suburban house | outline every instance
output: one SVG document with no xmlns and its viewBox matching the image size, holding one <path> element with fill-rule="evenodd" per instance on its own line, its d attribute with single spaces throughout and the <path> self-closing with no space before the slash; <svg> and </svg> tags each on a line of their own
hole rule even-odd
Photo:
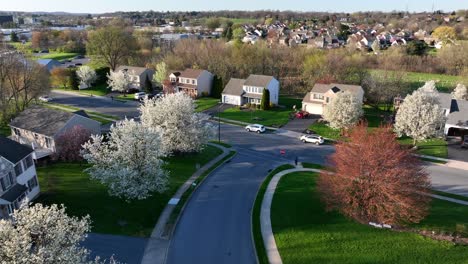
<svg viewBox="0 0 468 264">
<path fill-rule="evenodd" d="M 237 105 L 243 105 L 248 103 L 253 104 L 260 104 L 263 94 L 263 90 L 266 89 L 270 92 L 270 103 L 276 105 L 278 104 L 279 96 L 279 81 L 272 76 L 260 75 L 251 75 L 246 79 L 241 79 L 231 78 L 222 93 L 222 102 L 226 104 Z"/>
<path fill-rule="evenodd" d="M 81 126 L 89 130 L 93 134 L 100 134 L 101 130 L 101 123 L 92 119 L 82 110 L 75 112 L 68 112 L 37 106 L 31 106 L 11 121 L 10 125 L 12 134 L 11 138 L 19 143 L 29 145 L 34 151 L 33 159 L 38 159 L 49 156 L 56 152 L 55 140 L 62 134 L 68 130 L 76 126 Z"/>
<path fill-rule="evenodd" d="M 164 91 L 167 93 L 183 92 L 189 95 L 193 98 L 197 98 L 202 96 L 206 96 L 210 95 L 213 83 L 214 75 L 206 70 L 194 69 L 187 69 L 181 72 L 179 71 L 173 71 L 169 76 L 169 82 L 165 83 L 164 87 Z"/>
<path fill-rule="evenodd" d="M 150 69 L 143 67 L 124 66 L 120 66 L 116 69 L 116 73 L 118 71 L 122 71 L 127 73 L 129 77 L 131 82 L 129 85 L 129 89 L 134 89 L 143 90 L 148 80 L 151 82 L 154 74 L 154 71 Z"/>
<path fill-rule="evenodd" d="M 9 217 L 9 216 L 14 210 L 19 208 L 22 203 L 26 198 L 30 201 L 37 197 L 39 193 L 39 186 L 35 166 L 33 159 L 33 149 L 7 138 L 0 136 L 0 219 Z"/>
<path fill-rule="evenodd" d="M 40 59 L 36 61 L 38 62 L 38 63 L 46 68 L 49 72 L 53 70 L 54 68 L 61 67 L 62 65 L 59 61 L 52 59 Z"/>
<path fill-rule="evenodd" d="M 306 94 L 302 102 L 302 110 L 307 112 L 311 114 L 322 115 L 324 109 L 336 96 L 339 92 L 343 92 L 348 91 L 355 95 L 361 102 L 363 101 L 364 91 L 362 87 L 357 85 L 335 84 L 337 83 L 326 84 L 316 83 L 310 92 Z"/>
<path fill-rule="evenodd" d="M 468 100 L 458 100 L 453 98 L 451 94 L 445 93 L 439 93 L 440 102 L 443 109 L 446 117 L 446 121 L 444 129 L 444 136 L 454 136 L 459 137 L 464 135 L 468 135 Z"/>
</svg>

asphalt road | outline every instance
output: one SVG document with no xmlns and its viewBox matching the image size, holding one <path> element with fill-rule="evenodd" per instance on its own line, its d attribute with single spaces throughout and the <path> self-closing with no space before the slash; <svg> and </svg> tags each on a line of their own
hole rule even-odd
<svg viewBox="0 0 468 264">
<path fill-rule="evenodd" d="M 206 179 L 193 195 L 186 207 L 176 229 L 169 249 L 167 263 L 171 264 L 178 263 L 234 263 L 256 263 L 254 248 L 251 236 L 251 212 L 257 191 L 263 179 L 269 171 L 282 163 L 249 151 L 244 151 L 237 154 L 234 159 Z"/>
<path fill-rule="evenodd" d="M 116 116 L 122 119 L 126 117 L 131 118 L 139 116 L 138 108 L 139 104 L 138 102 L 129 101 L 123 102 L 109 99 L 111 98 L 96 96 L 89 96 L 57 91 L 55 90 L 50 93 L 50 95 L 53 99 L 53 103 L 63 104 L 72 106 L 87 110 L 98 112 L 105 114 Z"/>
<path fill-rule="evenodd" d="M 433 188 L 437 190 L 447 192 L 461 195 L 468 196 L 468 171 L 458 169 L 450 168 L 438 165 L 428 165 L 426 168 L 430 175 L 431 180 Z"/>
<path fill-rule="evenodd" d="M 97 256 L 102 260 L 107 260 L 106 264 L 112 256 L 119 263 L 136 264 L 140 264 L 142 259 L 147 240 L 146 238 L 133 237 L 102 234 L 90 233 L 86 239 L 82 244 L 85 248 L 92 250 L 90 256 L 93 261 Z"/>
</svg>

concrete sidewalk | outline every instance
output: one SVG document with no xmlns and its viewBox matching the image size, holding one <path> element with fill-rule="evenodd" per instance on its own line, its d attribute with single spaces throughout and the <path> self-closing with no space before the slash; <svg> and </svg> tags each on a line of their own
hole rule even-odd
<svg viewBox="0 0 468 264">
<path fill-rule="evenodd" d="M 448 167 L 458 169 L 464 170 L 468 170 L 468 162 L 443 158 L 436 157 L 432 156 L 415 154 L 415 156 L 417 156 L 421 158 L 423 158 L 435 160 L 445 162 L 445 164 L 438 163 L 434 163 L 440 166 Z"/>
<path fill-rule="evenodd" d="M 148 242 L 142 260 L 141 264 L 161 264 L 166 263 L 167 253 L 168 247 L 169 249 L 170 239 L 172 234 L 164 234 L 165 228 L 174 209 L 184 193 L 191 187 L 195 180 L 215 164 L 230 154 L 230 150 L 219 145 L 209 143 L 209 145 L 217 147 L 223 150 L 223 153 L 203 166 L 192 175 L 178 190 L 169 203 L 168 203 L 159 217 Z"/>
</svg>

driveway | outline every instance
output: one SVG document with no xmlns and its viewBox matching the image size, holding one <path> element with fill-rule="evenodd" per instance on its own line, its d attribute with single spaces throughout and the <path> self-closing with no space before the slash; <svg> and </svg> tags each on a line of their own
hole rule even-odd
<svg viewBox="0 0 468 264">
<path fill-rule="evenodd" d="M 173 235 L 169 249 L 167 263 L 171 264 L 180 263 L 223 263 L 242 264 L 256 263 L 254 247 L 251 236 L 251 212 L 258 188 L 269 171 L 282 163 L 249 151 L 240 151 L 231 161 L 206 179 L 204 183 L 196 190 L 187 205 Z"/>
<path fill-rule="evenodd" d="M 319 117 L 317 116 L 312 116 L 309 118 L 301 119 L 295 118 L 289 121 L 285 126 L 281 127 L 283 129 L 301 133 L 311 125 L 317 121 Z"/>
<path fill-rule="evenodd" d="M 448 146 L 448 158 L 461 161 L 468 162 L 468 149 L 463 149 L 460 147 L 461 141 L 459 138 L 454 139 L 450 137 L 447 141 Z"/>
<path fill-rule="evenodd" d="M 136 264 L 140 264 L 144 251 L 146 244 L 148 239 L 144 238 L 110 235 L 104 234 L 90 233 L 87 239 L 81 244 L 85 247 L 91 251 L 91 258 L 94 259 L 97 255 L 102 259 L 108 259 L 113 256 L 119 263 Z"/>
</svg>

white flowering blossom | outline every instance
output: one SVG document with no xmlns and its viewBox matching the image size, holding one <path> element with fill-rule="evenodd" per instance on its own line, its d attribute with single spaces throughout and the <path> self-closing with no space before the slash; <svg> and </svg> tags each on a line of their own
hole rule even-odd
<svg viewBox="0 0 468 264">
<path fill-rule="evenodd" d="M 108 141 L 104 141 L 102 136 L 92 136 L 91 140 L 83 145 L 82 155 L 92 166 L 86 170 L 91 176 L 91 178 L 98 180 L 109 188 L 109 195 L 116 196 L 127 200 L 134 199 L 144 199 L 150 196 L 154 191 L 161 192 L 166 190 L 168 179 L 168 174 L 163 168 L 164 162 L 160 159 L 166 155 L 162 148 L 161 141 L 161 134 L 158 128 L 147 128 L 132 120 L 125 120 L 111 127 Z"/>
<path fill-rule="evenodd" d="M 170 94 L 160 99 L 145 100 L 143 105 L 140 108 L 142 125 L 151 128 L 160 128 L 162 132 L 162 142 L 165 151 L 169 153 L 182 152 L 199 152 L 207 142 L 208 140 L 212 139 L 215 134 L 215 130 L 212 124 L 208 123 L 209 116 L 202 113 L 195 113 L 195 104 L 192 98 L 183 93 L 178 93 L 174 94 Z"/>
<path fill-rule="evenodd" d="M 458 84 L 454 90 L 452 94 L 455 99 L 459 100 L 468 99 L 468 91 L 465 85 L 461 84 Z"/>
<path fill-rule="evenodd" d="M 400 106 L 396 115 L 395 130 L 399 136 L 405 135 L 413 138 L 414 143 L 418 140 L 423 140 L 436 135 L 440 126 L 442 126 L 445 120 L 444 114 L 438 98 L 438 94 L 431 89 L 428 89 L 427 82 L 426 85 L 415 91 L 410 95 L 408 95 Z"/>
<path fill-rule="evenodd" d="M 112 91 L 124 92 L 128 90 L 129 85 L 131 84 L 131 80 L 129 74 L 125 71 L 110 71 L 108 75 L 107 76 L 108 80 L 107 83 L 109 87 L 111 87 Z"/>
<path fill-rule="evenodd" d="M 95 70 L 88 66 L 81 66 L 77 71 L 76 73 L 80 80 L 80 83 L 86 87 L 90 87 L 92 84 L 92 83 L 96 81 L 97 76 Z"/>
<path fill-rule="evenodd" d="M 339 92 L 333 100 L 325 107 L 323 114 L 324 119 L 329 122 L 330 127 L 337 129 L 347 128 L 357 123 L 362 115 L 363 113 L 362 107 L 362 103 L 356 96 L 346 90 L 345 92 Z"/>
<path fill-rule="evenodd" d="M 23 207 L 19 210 L 15 210 L 9 219 L 0 220 L 0 263 L 25 263 L 29 264 L 38 263 L 42 264 L 51 263 L 88 263 L 89 251 L 79 245 L 86 237 L 86 233 L 90 231 L 90 224 L 89 215 L 80 219 L 66 215 L 64 207 L 55 205 L 45 206 L 36 203 L 33 207 Z"/>
</svg>

